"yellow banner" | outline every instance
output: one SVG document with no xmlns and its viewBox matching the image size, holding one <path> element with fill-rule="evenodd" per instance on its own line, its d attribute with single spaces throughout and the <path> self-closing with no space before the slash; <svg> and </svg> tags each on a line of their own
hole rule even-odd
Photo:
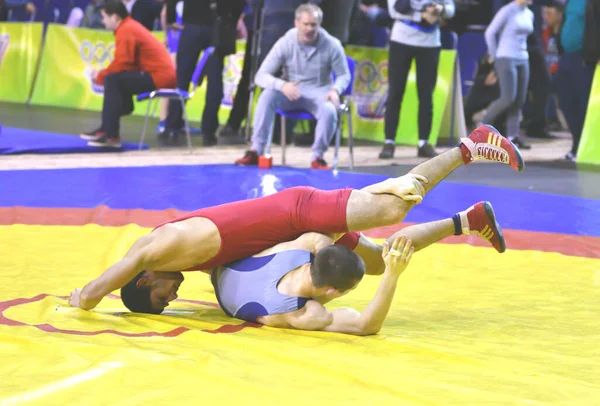
<svg viewBox="0 0 600 406">
<path fill-rule="evenodd" d="M 0 23 L 0 101 L 17 102 L 23 103 L 28 100 L 34 80 L 42 39 L 42 32 L 43 28 L 41 23 Z"/>
</svg>

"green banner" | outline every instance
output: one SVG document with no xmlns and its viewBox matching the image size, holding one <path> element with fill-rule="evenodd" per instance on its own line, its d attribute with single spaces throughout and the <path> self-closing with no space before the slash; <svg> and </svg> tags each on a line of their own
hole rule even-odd
<svg viewBox="0 0 600 406">
<path fill-rule="evenodd" d="M 584 126 L 577 154 L 577 162 L 579 163 L 600 165 L 600 137 L 597 135 L 600 134 L 600 117 L 595 114 L 596 108 L 600 109 L 600 69 L 596 68 L 593 82 L 590 94 Z"/>
<path fill-rule="evenodd" d="M 41 47 L 43 27 L 42 23 L 0 23 L 0 101 L 16 102 L 25 103 L 28 99 L 30 94 L 34 79 Z"/>
<path fill-rule="evenodd" d="M 114 35 L 110 32 L 50 24 L 47 31 L 45 46 L 42 55 L 39 74 L 32 100 L 33 104 L 101 111 L 103 98 L 103 88 L 92 83 L 91 72 L 106 68 L 114 58 Z M 241 41 L 238 44 L 238 53 L 226 58 L 224 73 L 224 96 L 219 115 L 222 121 L 227 119 L 240 76 L 243 63 L 245 42 Z M 206 79 L 187 105 L 188 119 L 198 122 L 202 116 L 206 90 Z M 135 104 L 134 115 L 145 115 L 147 110 L 147 101 Z M 155 101 L 152 110 L 155 118 L 159 112 L 158 101 Z M 153 32 L 160 41 L 164 41 L 164 32 Z"/>
<path fill-rule="evenodd" d="M 357 62 L 352 99 L 353 117 L 354 138 L 383 142 L 385 138 L 384 131 L 384 117 L 388 91 L 388 53 L 387 49 L 349 46 L 345 48 L 347 55 L 354 58 Z M 433 118 L 430 138 L 430 142 L 435 145 L 440 130 L 445 109 L 451 100 L 452 82 L 456 52 L 451 50 L 441 50 L 437 82 L 433 97 Z M 401 108 L 399 125 L 395 141 L 400 144 L 411 145 L 418 145 L 418 100 L 416 84 L 416 71 L 414 61 L 408 77 Z"/>
<path fill-rule="evenodd" d="M 91 82 L 91 72 L 107 67 L 114 56 L 114 35 L 110 32 L 69 27 L 51 24 L 48 28 L 38 76 L 32 99 L 33 104 L 101 111 L 104 90 Z M 352 99 L 353 109 L 353 127 L 356 138 L 374 141 L 384 141 L 384 116 L 388 82 L 387 59 L 388 51 L 384 49 L 348 46 L 346 52 L 357 61 Z M 442 50 L 440 57 L 437 84 L 433 98 L 434 110 L 430 142 L 435 145 L 451 98 L 452 82 L 456 51 Z M 399 144 L 416 145 L 418 141 L 418 101 L 414 62 L 408 79 L 401 109 L 400 122 L 396 140 Z M 238 41 L 237 53 L 226 58 L 223 74 L 224 94 L 219 112 L 219 119 L 222 124 L 227 120 L 242 72 L 245 45 L 245 41 Z M 205 79 L 187 106 L 188 118 L 193 121 L 200 121 L 205 103 L 206 85 Z M 133 114 L 142 115 L 146 113 L 147 103 L 137 103 Z M 156 102 L 152 116 L 157 117 L 159 109 Z M 165 38 L 162 32 L 154 32 L 161 41 Z"/>
</svg>

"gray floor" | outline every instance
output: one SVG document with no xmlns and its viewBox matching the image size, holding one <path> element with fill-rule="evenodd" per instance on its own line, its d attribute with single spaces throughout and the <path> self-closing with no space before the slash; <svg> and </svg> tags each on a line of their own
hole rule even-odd
<svg viewBox="0 0 600 406">
<path fill-rule="evenodd" d="M 600 167 L 579 167 L 567 162 L 554 161 L 527 163 L 525 172 L 517 173 L 504 166 L 479 164 L 476 169 L 463 167 L 453 172 L 448 179 L 450 181 L 527 190 L 595 199 L 600 199 Z M 0 122 L 3 126 L 26 128 L 55 132 L 76 134 L 96 128 L 100 121 L 100 113 L 44 107 L 31 107 L 19 104 L 0 103 Z M 123 117 L 121 126 L 124 141 L 137 142 L 143 121 L 141 117 Z M 368 167 L 363 166 L 355 169 L 361 172 L 383 174 L 391 176 L 403 174 L 411 169 L 413 165 L 392 165 L 388 166 Z M 159 147 L 154 130 L 157 120 L 150 120 L 146 143 L 153 148 Z M 193 137 L 194 145 L 202 146 L 202 137 Z"/>
</svg>

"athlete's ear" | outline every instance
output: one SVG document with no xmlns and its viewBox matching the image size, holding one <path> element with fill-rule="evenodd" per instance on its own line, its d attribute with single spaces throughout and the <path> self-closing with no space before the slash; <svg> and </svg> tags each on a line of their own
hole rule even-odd
<svg viewBox="0 0 600 406">
<path fill-rule="evenodd" d="M 152 282 L 152 281 L 148 272 L 146 271 L 144 271 L 143 275 L 138 279 L 136 283 L 136 287 L 140 288 L 142 287 L 151 286 Z"/>
<path fill-rule="evenodd" d="M 326 293 L 326 295 L 328 295 L 332 294 L 338 290 L 332 287 L 329 287 Z"/>
</svg>

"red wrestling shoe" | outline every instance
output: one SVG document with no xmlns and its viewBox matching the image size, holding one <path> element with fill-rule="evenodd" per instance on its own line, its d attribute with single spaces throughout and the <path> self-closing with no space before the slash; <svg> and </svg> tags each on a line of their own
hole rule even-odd
<svg viewBox="0 0 600 406">
<path fill-rule="evenodd" d="M 460 213 L 461 226 L 463 234 L 475 235 L 489 242 L 500 254 L 506 250 L 506 246 L 502 230 L 496 221 L 494 212 L 492 206 L 489 202 L 479 202 L 465 211 Z"/>
<path fill-rule="evenodd" d="M 467 138 L 462 138 L 460 147 L 465 165 L 477 160 L 483 160 L 499 162 L 507 164 L 519 172 L 523 171 L 524 167 L 524 163 L 521 155 L 517 147 L 511 142 L 500 134 L 493 126 L 484 124 L 475 129 Z"/>
<path fill-rule="evenodd" d="M 245 155 L 241 158 L 236 160 L 235 163 L 236 165 L 249 166 L 253 166 L 258 165 L 258 155 L 256 151 L 246 151 Z"/>
</svg>

